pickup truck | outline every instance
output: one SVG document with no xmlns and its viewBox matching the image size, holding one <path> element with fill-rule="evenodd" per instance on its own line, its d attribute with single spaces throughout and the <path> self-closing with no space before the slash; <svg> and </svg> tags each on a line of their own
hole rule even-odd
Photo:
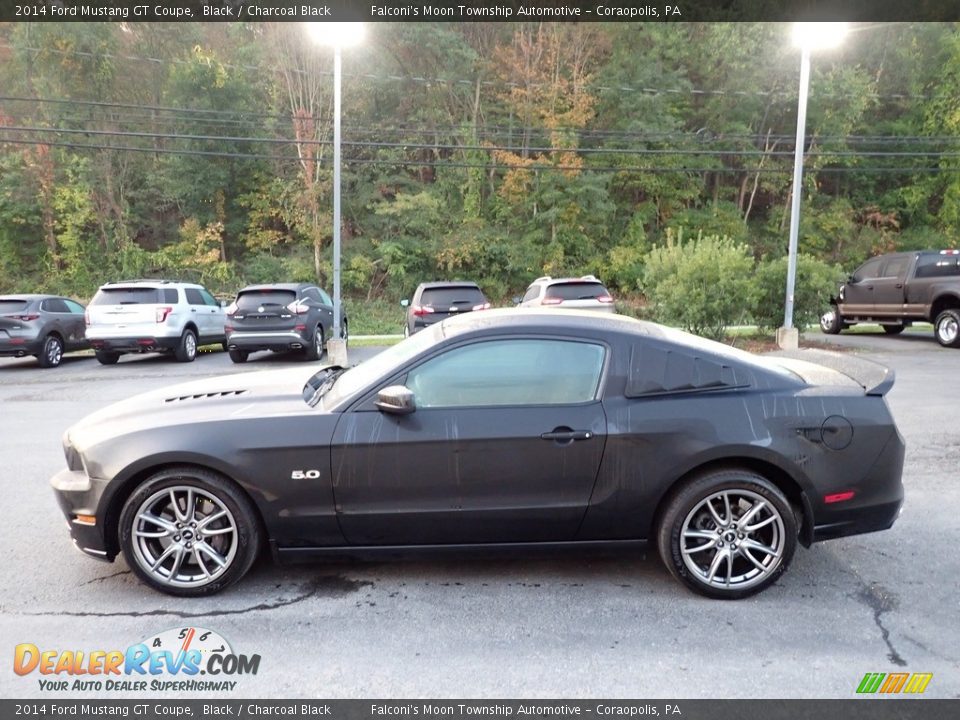
<svg viewBox="0 0 960 720">
<path fill-rule="evenodd" d="M 840 286 L 838 294 L 831 299 L 831 309 L 822 315 L 820 322 L 823 333 L 835 334 L 852 325 L 863 322 L 879 323 L 887 334 L 897 334 L 914 322 L 932 322 L 937 342 L 946 347 L 960 347 L 960 249 L 901 252 L 877 256 L 864 263 Z"/>
</svg>

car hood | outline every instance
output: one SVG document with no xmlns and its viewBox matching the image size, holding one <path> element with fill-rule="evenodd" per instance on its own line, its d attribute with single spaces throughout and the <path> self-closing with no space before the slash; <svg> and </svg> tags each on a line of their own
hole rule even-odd
<svg viewBox="0 0 960 720">
<path fill-rule="evenodd" d="M 288 369 L 242 373 L 187 382 L 144 393 L 110 405 L 85 417 L 67 431 L 63 441 L 81 451 L 108 438 L 147 429 L 235 419 L 321 412 L 309 407 L 302 397 L 305 382 L 319 369 L 313 365 L 310 369 Z"/>
</svg>

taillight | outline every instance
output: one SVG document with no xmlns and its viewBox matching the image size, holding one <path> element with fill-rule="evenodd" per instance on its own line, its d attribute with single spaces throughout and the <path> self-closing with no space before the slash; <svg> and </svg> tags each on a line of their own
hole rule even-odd
<svg viewBox="0 0 960 720">
<path fill-rule="evenodd" d="M 238 310 L 238 306 L 235 302 L 225 308 L 225 315 L 232 315 Z"/>
<path fill-rule="evenodd" d="M 489 302 L 486 302 L 486 303 L 475 305 L 472 308 L 473 311 L 483 310 L 490 309 L 491 306 Z"/>
<path fill-rule="evenodd" d="M 608 295 L 604 295 L 596 297 L 596 300 L 602 303 L 613 303 L 614 301 L 612 297 Z"/>
<path fill-rule="evenodd" d="M 825 495 L 824 498 L 824 503 L 829 504 L 846 501 L 852 499 L 856 494 L 852 491 L 847 491 L 838 493 Z"/>
<path fill-rule="evenodd" d="M 416 316 L 422 316 L 434 313 L 434 309 L 430 306 L 418 306 L 414 305 L 412 309 L 413 314 Z"/>
<path fill-rule="evenodd" d="M 563 298 L 553 297 L 544 298 L 542 302 L 543 305 L 557 305 L 563 302 Z"/>
<path fill-rule="evenodd" d="M 173 307 L 169 306 L 164 306 L 156 309 L 156 314 L 155 318 L 157 323 L 162 323 L 166 321 L 166 320 L 173 311 Z"/>
<path fill-rule="evenodd" d="M 39 314 L 24 314 L 20 315 L 15 315 L 11 316 L 13 319 L 27 322 L 35 320 L 39 318 Z"/>
<path fill-rule="evenodd" d="M 309 307 L 306 305 L 298 301 L 296 301 L 291 303 L 286 306 L 288 310 L 295 314 L 300 315 L 307 314 L 309 311 Z"/>
</svg>

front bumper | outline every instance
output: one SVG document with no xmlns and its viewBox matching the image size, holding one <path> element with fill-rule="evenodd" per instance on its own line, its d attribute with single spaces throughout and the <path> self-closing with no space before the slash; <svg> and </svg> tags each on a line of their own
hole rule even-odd
<svg viewBox="0 0 960 720">
<path fill-rule="evenodd" d="M 104 535 L 104 518 L 96 514 L 107 481 L 88 477 L 86 472 L 65 469 L 53 476 L 50 481 L 59 505 L 66 518 L 68 528 L 72 539 L 76 547 L 89 556 L 99 560 L 112 562 L 117 553 L 116 549 L 106 542 Z M 95 525 L 77 519 L 81 516 L 94 516 Z"/>
<path fill-rule="evenodd" d="M 268 350 L 281 351 L 302 349 L 311 345 L 311 340 L 294 331 L 272 331 L 250 332 L 243 331 L 230 333 L 227 338 L 227 348 L 247 351 Z"/>
</svg>

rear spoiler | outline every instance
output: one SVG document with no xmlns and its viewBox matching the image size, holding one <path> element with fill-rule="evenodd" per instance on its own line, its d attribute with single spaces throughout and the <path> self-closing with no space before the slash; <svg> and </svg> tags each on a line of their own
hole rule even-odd
<svg viewBox="0 0 960 720">
<path fill-rule="evenodd" d="M 894 370 L 878 363 L 846 353 L 813 349 L 777 351 L 763 354 L 774 360 L 781 358 L 789 360 L 799 360 L 820 365 L 844 375 L 863 388 L 867 396 L 884 396 L 892 387 L 895 380 Z"/>
</svg>

